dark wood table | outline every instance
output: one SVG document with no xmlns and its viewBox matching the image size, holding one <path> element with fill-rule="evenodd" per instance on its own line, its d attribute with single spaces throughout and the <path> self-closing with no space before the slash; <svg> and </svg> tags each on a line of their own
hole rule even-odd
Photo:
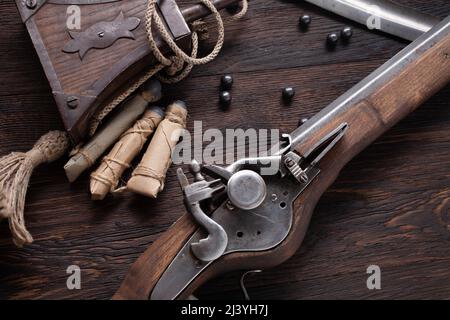
<svg viewBox="0 0 450 320">
<path fill-rule="evenodd" d="M 450 298 L 450 108 L 450 87 L 447 87 L 417 111 L 390 131 L 350 163 L 319 203 L 304 243 L 296 255 L 283 265 L 248 279 L 247 284 L 251 297 L 257 299 L 353 299 Z M 185 99 L 190 109 L 190 129 L 194 120 L 204 120 L 204 128 L 280 128 L 282 132 L 291 132 L 301 118 L 312 116 L 404 47 L 407 42 L 378 33 L 372 33 L 357 25 L 300 1 L 278 1 L 254 0 L 246 20 L 227 24 L 226 45 L 220 57 L 209 65 L 196 68 L 189 79 L 164 91 L 167 99 Z M 11 242 L 7 221 L 0 222 L 0 299 L 109 299 L 118 287 L 132 262 L 185 211 L 173 167 L 169 170 L 166 189 L 156 201 L 132 195 L 125 195 L 95 203 L 89 199 L 87 174 L 72 185 L 67 182 L 62 167 L 66 160 L 39 168 L 33 176 L 27 199 L 26 214 L 27 224 L 36 241 L 25 249 L 17 249 Z M 13 2 L 3 0 L 0 4 L 0 153 L 28 150 L 45 131 L 62 128 L 46 78 Z M 236 272 L 210 282 L 197 293 L 200 298 L 242 298 L 238 283 L 240 274 Z M 400 3 L 443 18 L 450 14 L 449 0 L 395 0 Z M 229 112 L 221 112 L 217 104 L 219 78 L 225 72 L 234 74 L 233 103 Z M 340 44 L 333 53 L 325 49 L 325 38 L 329 32 L 340 30 L 345 24 L 354 26 L 355 34 L 349 45 Z M 82 268 L 82 289 L 70 291 L 66 288 L 66 267 L 76 264 Z M 366 288 L 366 268 L 373 264 L 380 265 L 382 290 L 371 291 Z M 280 99 L 280 89 L 288 85 L 298 89 L 292 106 L 284 106 Z M 313 22 L 308 33 L 298 30 L 297 19 L 303 13 L 312 14 Z"/>
</svg>

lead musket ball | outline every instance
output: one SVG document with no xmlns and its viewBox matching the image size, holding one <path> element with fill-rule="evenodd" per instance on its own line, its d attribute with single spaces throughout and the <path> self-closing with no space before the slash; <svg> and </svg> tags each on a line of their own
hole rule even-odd
<svg viewBox="0 0 450 320">
<path fill-rule="evenodd" d="M 351 27 L 347 26 L 341 30 L 341 36 L 344 41 L 349 41 L 353 35 L 353 29 Z"/>
<path fill-rule="evenodd" d="M 336 33 L 330 33 L 327 37 L 327 45 L 329 48 L 333 48 L 337 45 L 339 38 L 338 34 Z"/>
<path fill-rule="evenodd" d="M 222 89 L 227 91 L 231 90 L 232 86 L 233 86 L 234 80 L 232 76 L 228 74 L 223 76 L 222 75 L 221 82 L 221 87 Z"/>
<path fill-rule="evenodd" d="M 285 102 L 291 102 L 295 95 L 295 89 L 292 87 L 287 87 L 282 90 L 282 97 Z"/>
<path fill-rule="evenodd" d="M 231 105 L 232 99 L 231 93 L 227 91 L 223 91 L 220 93 L 219 100 L 220 104 L 223 109 L 226 109 Z"/>
<path fill-rule="evenodd" d="M 299 19 L 299 24 L 300 28 L 305 29 L 307 29 L 311 23 L 312 19 L 310 15 L 304 14 L 306 15 L 302 15 Z"/>
</svg>

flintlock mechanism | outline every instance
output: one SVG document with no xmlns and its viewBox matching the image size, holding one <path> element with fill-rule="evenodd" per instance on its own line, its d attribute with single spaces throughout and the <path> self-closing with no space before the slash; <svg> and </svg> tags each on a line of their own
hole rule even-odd
<svg viewBox="0 0 450 320">
<path fill-rule="evenodd" d="M 131 79 L 139 77 L 151 66 L 158 62 L 154 57 L 148 42 L 145 25 L 148 0 L 34 0 L 30 1 L 16 0 L 16 4 L 36 49 L 50 84 L 58 108 L 65 126 L 73 142 L 77 143 L 86 136 L 90 121 L 97 111 L 112 101 L 120 88 L 129 83 Z M 189 51 L 191 32 L 189 24 L 210 14 L 210 10 L 201 3 L 183 9 L 179 8 L 175 0 L 157 0 L 157 11 L 170 34 L 180 48 Z M 210 0 L 218 11 L 239 2 L 239 0 Z M 164 55 L 171 51 L 158 35 L 155 35 L 155 42 Z M 79 27 L 73 21 L 79 13 Z"/>
<path fill-rule="evenodd" d="M 293 152 L 296 146 L 289 143 L 284 152 L 269 157 L 242 159 L 225 168 L 212 165 L 203 167 L 202 171 L 219 179 L 208 181 L 199 174 L 195 160 L 191 167 L 191 172 L 196 176 L 194 184 L 187 184 L 187 179 L 182 170 L 178 168 L 178 176 L 185 195 L 185 203 L 200 227 L 183 247 L 159 280 L 151 295 L 150 299 L 174 299 L 213 262 L 224 255 L 236 252 L 266 251 L 280 245 L 288 235 L 294 221 L 293 201 L 320 175 L 319 162 L 343 138 L 348 127 L 347 123 L 343 123 L 334 130 L 325 136 L 314 146 L 303 155 Z M 199 201 L 210 200 L 222 190 L 226 190 L 227 200 L 212 213 L 211 218 L 201 209 Z M 271 175 L 266 176 L 267 170 L 275 170 Z M 196 200 L 194 208 L 191 198 Z"/>
</svg>

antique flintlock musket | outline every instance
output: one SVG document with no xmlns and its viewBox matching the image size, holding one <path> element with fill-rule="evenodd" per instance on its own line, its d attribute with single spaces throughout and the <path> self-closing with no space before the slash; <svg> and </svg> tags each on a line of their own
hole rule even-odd
<svg viewBox="0 0 450 320">
<path fill-rule="evenodd" d="M 119 90 L 129 83 L 131 79 L 140 75 L 157 62 L 153 56 L 147 38 L 145 28 L 145 12 L 149 0 L 15 0 L 21 16 L 27 28 L 50 84 L 54 97 L 65 127 L 74 143 L 78 143 L 86 135 L 91 117 L 103 106 L 113 99 Z M 180 10 L 175 0 L 158 0 L 158 12 L 173 38 L 182 49 L 189 53 L 191 31 L 188 24 L 209 15 L 209 10 L 200 3 Z M 211 0 L 215 7 L 220 10 L 239 2 L 239 0 Z M 76 11 L 74 5 L 81 9 L 80 18 L 81 30 L 69 30 L 69 24 L 74 22 Z M 156 34 L 154 38 L 163 54 L 170 53 L 168 48 Z"/>
<path fill-rule="evenodd" d="M 189 213 L 184 215 L 167 231 L 147 249 L 133 265 L 113 299 L 181 299 L 189 296 L 208 279 L 227 271 L 264 269 L 278 265 L 293 255 L 303 240 L 314 208 L 320 197 L 333 182 L 346 163 L 390 128 L 418 107 L 450 81 L 450 16 L 420 37 L 394 57 L 289 135 L 280 143 L 281 151 L 269 157 L 240 160 L 225 168 L 212 165 L 200 167 L 195 161 L 190 167 L 195 179 L 191 185 L 182 170 L 177 171 Z M 220 201 L 216 209 L 210 212 L 206 204 L 212 201 Z M 276 174 L 264 175 L 269 165 L 276 167 Z M 211 176 L 216 180 L 205 179 L 204 174 Z"/>
</svg>

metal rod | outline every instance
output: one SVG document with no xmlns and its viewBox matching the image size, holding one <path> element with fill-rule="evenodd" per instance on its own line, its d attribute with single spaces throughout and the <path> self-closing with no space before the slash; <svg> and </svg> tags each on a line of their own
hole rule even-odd
<svg viewBox="0 0 450 320">
<path fill-rule="evenodd" d="M 187 22 L 192 22 L 205 17 L 209 15 L 211 13 L 209 9 L 205 6 L 203 4 L 199 3 L 200 4 L 197 4 L 181 10 L 183 15 Z M 240 0 L 212 0 L 212 2 L 217 9 L 221 10 L 230 6 L 236 4 L 240 2 Z"/>
<path fill-rule="evenodd" d="M 367 26 L 370 29 L 376 29 L 410 41 L 414 40 L 440 22 L 440 19 L 398 4 L 388 0 L 305 0 L 308 2 L 318 6 L 326 10 Z"/>
</svg>

